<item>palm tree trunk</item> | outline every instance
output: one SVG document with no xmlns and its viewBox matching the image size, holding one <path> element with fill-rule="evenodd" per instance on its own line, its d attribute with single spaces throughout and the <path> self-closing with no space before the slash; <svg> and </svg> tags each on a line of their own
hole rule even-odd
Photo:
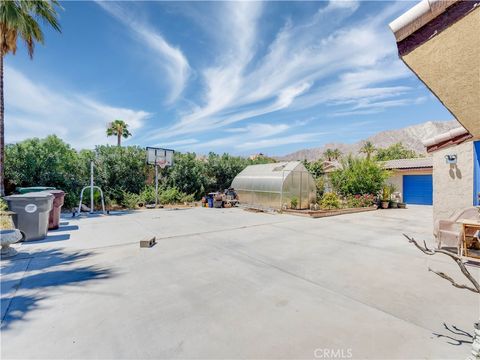
<svg viewBox="0 0 480 360">
<path fill-rule="evenodd" d="M 121 133 L 117 134 L 117 146 L 119 146 L 120 148 L 121 144 L 121 134 L 119 134 Z"/>
<path fill-rule="evenodd" d="M 4 154 L 5 147 L 4 138 L 4 65 L 3 63 L 4 59 L 4 55 L 2 50 L 0 50 L 0 196 L 5 196 L 4 181 L 4 159 L 5 161 Z"/>
</svg>

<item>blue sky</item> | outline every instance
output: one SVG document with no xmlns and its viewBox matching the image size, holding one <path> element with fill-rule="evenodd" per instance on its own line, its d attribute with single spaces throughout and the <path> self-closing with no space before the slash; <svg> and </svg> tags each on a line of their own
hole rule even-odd
<svg viewBox="0 0 480 360">
<path fill-rule="evenodd" d="M 30 60 L 22 45 L 15 56 L 6 56 L 6 141 L 13 142 L 34 136 L 41 137 L 55 133 L 77 148 L 91 148 L 97 144 L 115 143 L 115 139 L 105 137 L 106 124 L 113 119 L 124 119 L 134 135 L 124 144 L 170 147 L 180 151 L 223 152 L 244 155 L 260 152 L 277 155 L 332 142 L 355 142 L 379 131 L 403 127 L 431 120 L 449 120 L 454 118 L 398 58 L 395 42 L 387 24 L 416 3 L 406 1 L 388 2 L 326 1 L 317 2 L 64 2 L 60 16 L 62 35 L 46 30 L 46 45 L 37 45 L 34 60 Z"/>
</svg>

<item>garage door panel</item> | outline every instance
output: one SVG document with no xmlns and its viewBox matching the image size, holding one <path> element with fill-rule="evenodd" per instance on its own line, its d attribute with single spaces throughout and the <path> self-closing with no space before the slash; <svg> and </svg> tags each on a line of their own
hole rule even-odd
<svg viewBox="0 0 480 360">
<path fill-rule="evenodd" d="M 403 175 L 403 192 L 404 202 L 408 204 L 432 205 L 433 201 L 433 184 L 432 175 Z"/>
</svg>

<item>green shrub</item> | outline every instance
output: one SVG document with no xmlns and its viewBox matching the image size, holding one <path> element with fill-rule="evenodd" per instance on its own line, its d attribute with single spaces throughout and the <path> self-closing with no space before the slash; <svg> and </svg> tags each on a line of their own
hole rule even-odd
<svg viewBox="0 0 480 360">
<path fill-rule="evenodd" d="M 195 201 L 194 195 L 190 194 L 186 194 L 181 198 L 181 202 L 184 203 L 191 203 Z"/>
<path fill-rule="evenodd" d="M 184 193 L 180 192 L 177 188 L 173 187 L 163 190 L 160 194 L 159 199 L 161 204 L 175 204 L 180 202 L 185 195 Z"/>
<path fill-rule="evenodd" d="M 56 136 L 50 135 L 43 139 L 34 138 L 25 140 L 14 144 L 7 145 L 5 149 L 5 174 L 7 191 L 12 192 L 17 187 L 44 186 L 51 186 L 63 190 L 67 193 L 65 198 L 64 207 L 68 208 L 77 205 L 79 193 L 81 186 L 84 182 L 82 178 L 78 173 L 81 166 L 79 160 L 78 153 L 62 140 Z"/>
<path fill-rule="evenodd" d="M 325 191 L 325 177 L 323 176 L 316 178 L 315 182 L 316 188 L 316 192 L 317 198 L 321 198 L 323 195 Z"/>
<path fill-rule="evenodd" d="M 346 197 L 347 206 L 352 208 L 367 207 L 373 206 L 375 203 L 375 196 L 371 194 L 366 194 L 362 195 L 356 194 L 358 195 L 350 195 Z"/>
<path fill-rule="evenodd" d="M 0 211 L 6 211 L 8 210 L 8 206 L 6 201 L 4 199 L 0 198 Z"/>
<path fill-rule="evenodd" d="M 298 198 L 296 197 L 292 197 L 290 201 L 290 205 L 292 209 L 296 209 L 298 204 Z"/>
<path fill-rule="evenodd" d="M 350 156 L 342 161 L 342 169 L 334 171 L 331 175 L 331 181 L 334 189 L 339 193 L 345 196 L 360 194 L 376 194 L 382 189 L 386 179 L 389 175 L 389 172 L 384 169 L 377 163 L 368 159 L 356 158 Z"/>
<path fill-rule="evenodd" d="M 332 192 L 326 192 L 321 199 L 320 205 L 322 209 L 333 209 L 340 208 L 340 200 L 337 194 L 336 194 Z"/>
<path fill-rule="evenodd" d="M 94 202 L 94 206 L 97 210 L 101 209 L 101 194 L 99 190 L 95 188 L 94 189 L 93 196 Z M 90 197 L 90 190 L 89 188 L 85 190 L 83 194 L 82 203 L 88 207 L 92 206 L 91 205 Z M 104 194 L 105 207 L 106 206 L 108 205 L 106 203 L 107 199 L 111 199 L 106 195 Z M 74 205 L 77 206 L 80 200 L 78 197 L 78 202 Z"/>
<path fill-rule="evenodd" d="M 142 191 L 139 196 L 141 201 L 145 203 L 146 204 L 150 204 L 155 203 L 155 186 L 149 185 L 147 185 Z"/>
<path fill-rule="evenodd" d="M 136 209 L 141 201 L 140 196 L 137 194 L 127 192 L 123 192 L 123 198 L 121 202 L 121 205 L 128 209 Z"/>
<path fill-rule="evenodd" d="M 116 201 L 121 203 L 124 192 L 139 194 L 144 189 L 148 173 L 148 168 L 145 162 L 146 156 L 145 150 L 137 146 L 120 147 L 119 146 L 96 146 L 96 152 L 94 174 L 95 185 L 100 186 L 104 192 L 108 193 L 111 198 Z M 89 168 L 90 161 L 87 157 L 85 166 Z"/>
<path fill-rule="evenodd" d="M 94 161 L 94 183 L 103 190 L 105 198 L 110 199 L 112 204 L 124 204 L 125 193 L 138 194 L 141 202 L 153 203 L 155 199 L 155 191 L 151 184 L 153 180 L 153 166 L 147 166 L 145 149 L 135 146 L 98 146 L 93 150 L 85 150 L 77 151 L 57 137 L 53 135 L 42 139 L 34 138 L 6 146 L 5 167 L 5 180 L 7 193 L 12 193 L 16 187 L 41 186 L 52 186 L 67 192 L 64 208 L 77 207 L 81 188 L 90 184 L 90 162 Z M 234 177 L 247 166 L 253 164 L 271 162 L 275 160 L 261 155 L 252 160 L 227 154 L 219 155 L 212 153 L 206 158 L 198 158 L 195 153 L 175 153 L 173 167 L 160 170 L 160 187 L 165 203 L 173 203 L 182 201 L 183 197 L 199 199 L 207 192 L 221 190 L 229 187 Z M 85 194 L 88 201 L 88 190 Z"/>
</svg>

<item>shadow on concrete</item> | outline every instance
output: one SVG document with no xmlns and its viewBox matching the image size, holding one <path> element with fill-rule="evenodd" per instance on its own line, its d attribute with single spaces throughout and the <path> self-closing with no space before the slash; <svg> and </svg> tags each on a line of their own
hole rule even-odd
<svg viewBox="0 0 480 360">
<path fill-rule="evenodd" d="M 59 234 L 57 235 L 48 235 L 43 239 L 42 240 L 30 241 L 23 242 L 22 244 L 27 245 L 31 244 L 35 244 L 51 242 L 62 241 L 69 240 L 70 238 L 70 234 Z"/>
<path fill-rule="evenodd" d="M 95 254 L 91 252 L 77 252 L 67 253 L 57 249 L 32 252 L 26 258 L 24 254 L 20 254 L 13 260 L 2 262 L 1 302 L 1 331 L 7 330 L 13 322 L 23 320 L 27 314 L 40 307 L 39 302 L 51 296 L 50 293 L 56 288 L 63 286 L 82 286 L 89 282 L 96 280 L 104 280 L 112 276 L 112 270 L 95 266 L 88 266 L 72 267 L 76 262 Z M 25 270 L 14 263 L 18 260 L 29 262 Z M 18 276 L 21 272 L 23 276 Z"/>
<path fill-rule="evenodd" d="M 16 272 L 24 271 L 24 269 L 14 264 L 20 260 L 31 260 L 35 257 L 35 261 L 30 261 L 27 271 L 46 270 L 49 268 L 61 265 L 68 265 L 95 254 L 92 252 L 81 251 L 69 252 L 65 252 L 58 249 L 50 249 L 48 250 L 41 250 L 30 253 L 21 252 L 11 260 L 8 262 L 2 262 L 1 275 L 12 274 Z"/>
<path fill-rule="evenodd" d="M 103 214 L 102 212 L 98 212 L 91 214 L 87 212 L 83 212 L 79 215 L 75 213 L 74 216 L 70 217 L 69 218 L 70 221 L 75 220 L 79 220 L 88 218 L 92 218 L 113 217 L 128 215 L 133 213 L 137 210 L 118 210 L 112 211 L 114 210 L 110 211 L 107 211 L 107 214 Z M 142 210 L 138 210 L 136 211 L 140 211 Z"/>
<path fill-rule="evenodd" d="M 449 326 L 445 323 L 443 323 L 443 327 L 444 327 L 446 331 L 444 334 L 434 333 L 433 334 L 436 338 L 440 338 L 445 339 L 448 344 L 458 346 L 465 344 L 473 344 L 473 335 L 464 330 L 460 329 L 454 325 Z M 472 326 L 473 328 L 473 323 Z"/>
<path fill-rule="evenodd" d="M 66 231 L 72 231 L 80 229 L 78 225 L 59 225 L 61 226 L 57 229 L 53 230 L 49 230 L 49 233 L 52 233 Z"/>
</svg>

